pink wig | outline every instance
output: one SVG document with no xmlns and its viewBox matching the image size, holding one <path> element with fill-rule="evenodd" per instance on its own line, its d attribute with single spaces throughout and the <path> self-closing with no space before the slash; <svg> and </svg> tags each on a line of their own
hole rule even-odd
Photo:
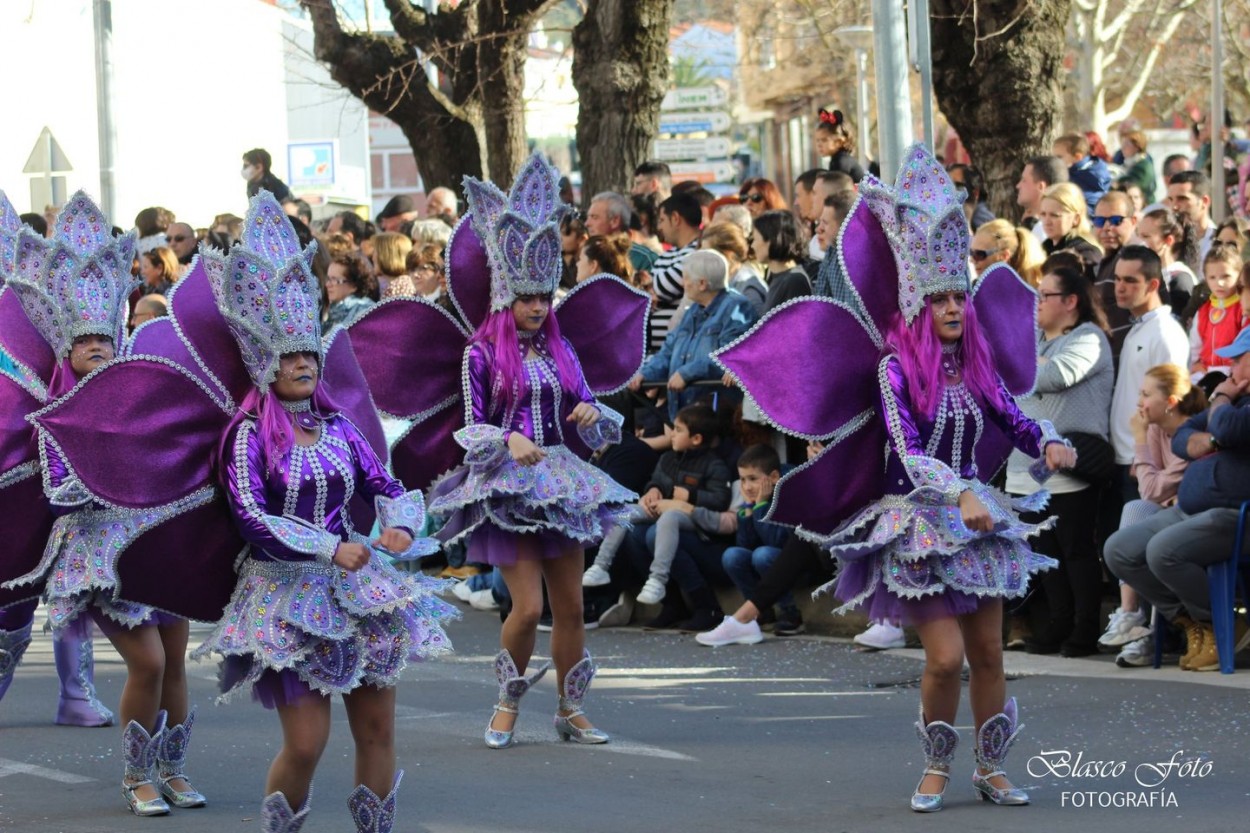
<svg viewBox="0 0 1250 833">
<path fill-rule="evenodd" d="M 225 455 L 233 453 L 233 449 L 226 446 L 238 426 L 244 419 L 254 419 L 257 425 L 258 436 L 266 468 L 273 473 L 280 472 L 283 461 L 289 456 L 294 444 L 293 415 L 285 411 L 270 387 L 265 389 L 253 388 L 245 395 L 238 411 L 223 434 L 218 459 L 225 460 Z M 311 398 L 311 412 L 323 420 L 337 413 L 341 410 L 334 401 L 324 381 L 320 379 Z"/>
<path fill-rule="evenodd" d="M 886 339 L 887 349 L 898 357 L 909 386 L 912 408 L 930 420 L 934 418 L 946 384 L 945 375 L 941 365 L 942 344 L 935 330 L 930 305 L 926 302 L 910 326 L 906 325 L 902 315 L 895 316 Z M 994 368 L 989 350 L 980 331 L 974 307 L 969 299 L 963 310 L 963 334 L 957 346 L 956 354 L 965 384 L 979 402 L 997 408 L 1004 406 L 999 378 Z"/>
<path fill-rule="evenodd" d="M 494 378 L 491 389 L 502 391 L 507 400 L 503 404 L 509 409 L 517 403 L 511 400 L 514 395 L 521 402 L 530 394 L 527 376 L 523 371 L 523 360 L 513 311 L 509 308 L 489 314 L 471 338 L 470 343 L 484 343 L 492 345 Z M 581 386 L 581 373 L 576 359 L 566 345 L 554 315 L 550 310 L 539 331 L 546 337 L 548 349 L 557 366 L 562 389 L 574 396 Z"/>
</svg>

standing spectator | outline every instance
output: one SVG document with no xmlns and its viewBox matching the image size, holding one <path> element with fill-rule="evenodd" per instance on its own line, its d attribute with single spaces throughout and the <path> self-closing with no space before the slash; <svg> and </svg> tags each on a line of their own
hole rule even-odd
<svg viewBox="0 0 1250 833">
<path fill-rule="evenodd" d="M 387 202 L 376 218 L 376 225 L 383 232 L 399 232 L 404 225 L 418 218 L 419 214 L 411 197 L 407 195 L 395 195 Z"/>
<path fill-rule="evenodd" d="M 195 231 L 189 224 L 182 222 L 172 222 L 166 230 L 166 237 L 168 246 L 173 252 L 179 264 L 185 267 L 189 266 L 195 256 L 198 243 Z"/>
<path fill-rule="evenodd" d="M 1239 280 L 1242 264 L 1241 258 L 1236 248 L 1229 244 L 1214 242 L 1203 261 L 1203 276 L 1211 295 L 1197 311 L 1190 332 L 1189 371 L 1197 380 L 1210 371 L 1219 370 L 1226 373 L 1231 362 L 1220 357 L 1220 350 L 1233 342 L 1243 325 Z"/>
<path fill-rule="evenodd" d="M 1120 147 L 1123 157 L 1122 165 L 1126 171 L 1118 182 L 1137 185 L 1141 190 L 1144 204 L 1154 204 L 1157 180 L 1153 158 L 1147 152 L 1148 140 L 1144 133 L 1139 129 L 1120 134 Z"/>
<path fill-rule="evenodd" d="M 808 257 L 818 261 L 823 258 L 825 250 L 821 248 L 814 232 L 824 203 L 817 199 L 815 192 L 817 178 L 821 172 L 818 168 L 803 172 L 796 180 L 794 186 L 794 206 L 800 220 L 805 223 L 810 236 Z"/>
<path fill-rule="evenodd" d="M 134 303 L 132 313 L 129 319 L 129 326 L 132 331 L 150 320 L 168 315 L 168 306 L 165 297 L 161 294 L 152 293 L 144 296 Z"/>
<path fill-rule="evenodd" d="M 745 206 L 754 220 L 766 211 L 781 210 L 786 210 L 788 207 L 777 186 L 769 180 L 762 178 L 747 179 L 740 187 L 739 196 L 740 203 Z"/>
<path fill-rule="evenodd" d="M 1192 170 L 1192 163 L 1190 157 L 1184 154 L 1173 154 L 1166 157 L 1163 163 L 1162 176 L 1164 183 L 1169 183 L 1173 175 L 1183 171 Z"/>
<path fill-rule="evenodd" d="M 590 235 L 607 236 L 620 234 L 629 235 L 632 224 L 632 213 L 630 203 L 621 195 L 614 192 L 603 192 L 593 197 L 585 219 L 586 232 Z M 642 243 L 631 241 L 628 253 L 628 259 L 632 271 L 644 271 L 650 273 L 658 256 L 656 252 Z"/>
<path fill-rule="evenodd" d="M 1188 264 L 1197 262 L 1198 241 L 1195 230 L 1186 217 L 1177 215 L 1169 208 L 1161 206 L 1146 213 L 1138 223 L 1137 232 L 1138 238 L 1160 257 L 1172 310 L 1179 318 L 1186 308 L 1194 292 L 1197 281 L 1194 269 Z"/>
<path fill-rule="evenodd" d="M 1137 184 L 1119 181 L 1112 186 L 1109 192 L 1123 193 L 1129 198 L 1135 218 L 1139 221 L 1147 204 L 1141 189 Z"/>
<path fill-rule="evenodd" d="M 312 222 L 312 212 L 311 205 L 306 201 L 302 199 L 291 198 L 281 203 L 283 210 L 288 216 L 297 218 L 306 226 L 311 228 Z"/>
<path fill-rule="evenodd" d="M 167 246 L 165 232 L 169 225 L 175 221 L 174 213 L 165 208 L 157 206 L 143 209 L 135 217 L 135 227 L 139 238 L 136 245 L 137 254 L 143 254 L 155 248 Z"/>
<path fill-rule="evenodd" d="M 1036 289 L 1041 279 L 1041 268 L 1046 256 L 1040 243 L 1026 228 L 1013 226 L 1008 220 L 995 219 L 977 228 L 971 243 L 971 256 L 977 278 L 994 263 L 1006 262 L 1028 283 Z"/>
<path fill-rule="evenodd" d="M 353 211 L 346 210 L 333 215 L 326 227 L 327 234 L 341 233 L 350 238 L 353 248 L 360 249 L 368 235 L 368 231 L 365 221 Z"/>
<path fill-rule="evenodd" d="M 658 237 L 658 202 L 653 194 L 630 196 L 631 215 L 630 234 L 632 240 L 646 247 L 658 255 L 664 252 L 664 248 Z"/>
<path fill-rule="evenodd" d="M 143 282 L 140 288 L 141 293 L 145 296 L 150 294 L 167 295 L 180 275 L 180 266 L 176 257 L 171 249 L 162 245 L 139 255 L 139 273 Z"/>
<path fill-rule="evenodd" d="M 450 188 L 444 187 L 437 187 L 428 192 L 426 199 L 426 219 L 441 219 L 454 226 L 459 219 L 457 195 Z"/>
<path fill-rule="evenodd" d="M 864 177 L 864 170 L 855 157 L 856 150 L 854 134 L 848 129 L 843 115 L 840 110 L 827 111 L 822 109 L 819 114 L 819 120 L 815 129 L 815 146 L 818 157 L 829 157 L 828 170 L 846 173 L 857 185 Z"/>
<path fill-rule="evenodd" d="M 693 403 L 699 396 L 691 384 L 700 381 L 721 379 L 722 375 L 710 357 L 712 352 L 727 345 L 746 332 L 757 318 L 749 300 L 740 294 L 727 292 L 728 264 L 724 257 L 713 251 L 692 251 L 683 261 L 685 295 L 693 302 L 676 329 L 667 335 L 659 352 L 649 358 L 629 383 L 630 390 L 638 390 L 643 382 L 667 382 L 669 415 L 672 419 L 682 407 Z"/>
<path fill-rule="evenodd" d="M 398 232 L 385 231 L 373 236 L 374 251 L 373 262 L 379 292 L 381 296 L 389 295 L 388 289 L 391 282 L 407 275 L 406 259 L 413 248 L 411 238 Z"/>
<path fill-rule="evenodd" d="M 436 245 L 441 248 L 446 246 L 450 239 L 452 228 L 443 219 L 419 219 L 413 221 L 409 233 L 414 246 Z"/>
<path fill-rule="evenodd" d="M 757 315 L 762 314 L 768 290 L 757 272 L 748 265 L 747 261 L 751 258 L 746 237 L 739 226 L 732 222 L 723 220 L 714 222 L 703 230 L 700 242 L 700 249 L 716 251 L 726 258 L 731 276 L 728 288 L 745 296 L 751 303 Z"/>
<path fill-rule="evenodd" d="M 562 256 L 564 266 L 563 275 L 559 285 L 567 289 L 572 287 L 576 282 L 577 261 L 583 244 L 589 236 L 582 215 L 576 210 L 565 212 L 560 220 L 560 228 Z"/>
<path fill-rule="evenodd" d="M 965 191 L 964 209 L 970 227 L 973 231 L 996 218 L 985 202 L 985 187 L 984 178 L 979 170 L 967 164 L 958 163 L 950 166 L 948 172 L 955 186 Z"/>
<path fill-rule="evenodd" d="M 652 331 L 651 350 L 658 350 L 668 334 L 685 292 L 682 276 L 682 264 L 686 257 L 697 249 L 702 212 L 698 202 L 691 196 L 684 194 L 674 194 L 660 204 L 658 214 L 658 231 L 661 239 L 672 246 L 672 250 L 657 257 L 651 271 L 652 291 L 656 301 L 651 313 Z"/>
<path fill-rule="evenodd" d="M 1099 294 L 1102 307 L 1106 313 L 1113 358 L 1117 363 L 1122 345 L 1130 324 L 1130 317 L 1128 311 L 1116 305 L 1115 263 L 1124 247 L 1135 237 L 1137 223 L 1129 197 L 1122 192 L 1110 191 L 1098 201 L 1092 221 L 1098 240 L 1104 253 L 1098 268 L 1095 289 Z"/>
<path fill-rule="evenodd" d="M 632 271 L 630 262 L 628 257 L 631 243 L 627 235 L 619 233 L 605 235 L 593 235 L 587 239 L 583 245 L 577 262 L 576 281 L 579 283 L 597 274 L 610 274 L 632 283 Z"/>
<path fill-rule="evenodd" d="M 1087 275 L 1091 282 L 1095 281 L 1102 253 L 1091 233 L 1089 220 L 1083 194 L 1077 186 L 1071 183 L 1062 183 L 1048 187 L 1042 198 L 1040 224 L 1046 237 L 1042 245 L 1047 256 L 1063 251 L 1072 251 L 1084 262 Z"/>
<path fill-rule="evenodd" d="M 1026 162 L 1016 186 L 1016 201 L 1023 211 L 1021 225 L 1031 230 L 1041 243 L 1046 237 L 1040 223 L 1041 211 L 1041 203 L 1046 192 L 1052 185 L 1068 182 L 1068 172 L 1062 161 L 1057 156 L 1037 156 Z"/>
<path fill-rule="evenodd" d="M 1111 184 L 1110 172 L 1105 162 L 1090 153 L 1090 146 L 1086 137 L 1078 133 L 1070 133 L 1062 136 L 1054 142 L 1053 151 L 1068 167 L 1069 181 L 1079 187 L 1084 194 L 1088 212 L 1092 213 L 1098 201 L 1107 191 Z"/>
<path fill-rule="evenodd" d="M 841 193 L 855 194 L 857 190 L 856 184 L 851 176 L 841 171 L 823 171 L 818 175 L 814 191 L 814 195 L 818 203 L 823 205 L 825 199 L 830 196 Z"/>
<path fill-rule="evenodd" d="M 356 254 L 350 253 L 337 256 L 330 263 L 324 288 L 328 305 L 323 317 L 324 331 L 328 334 L 334 325 L 348 327 L 376 303 L 377 285 L 364 259 Z"/>
<path fill-rule="evenodd" d="M 255 148 L 244 153 L 242 157 L 243 164 L 241 175 L 247 182 L 246 192 L 249 200 L 262 189 L 269 191 L 279 203 L 291 198 L 291 193 L 287 185 L 272 173 L 272 159 L 270 154 L 262 148 Z"/>
<path fill-rule="evenodd" d="M 666 163 L 655 161 L 647 161 L 635 167 L 631 191 L 631 195 L 653 195 L 657 204 L 663 203 L 672 193 L 672 180 L 670 168 Z"/>
<path fill-rule="evenodd" d="M 768 289 L 763 309 L 764 313 L 788 301 L 811 293 L 811 283 L 806 272 L 797 266 L 806 249 L 792 213 L 788 211 L 768 211 L 755 219 L 752 253 L 756 259 L 766 264 Z"/>
<path fill-rule="evenodd" d="M 1187 170 L 1176 173 L 1168 180 L 1167 201 L 1172 210 L 1179 214 L 1186 215 L 1195 228 L 1199 238 L 1199 260 L 1204 259 L 1214 237 L 1215 227 L 1210 215 L 1211 197 L 1210 181 L 1204 173 L 1194 170 Z"/>
</svg>

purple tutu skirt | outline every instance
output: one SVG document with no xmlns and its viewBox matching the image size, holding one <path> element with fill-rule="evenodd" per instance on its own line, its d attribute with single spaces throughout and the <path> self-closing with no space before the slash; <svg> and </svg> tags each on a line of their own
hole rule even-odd
<svg viewBox="0 0 1250 833">
<path fill-rule="evenodd" d="M 888 495 L 858 513 L 831 536 L 815 539 L 838 560 L 837 578 L 816 590 L 814 595 L 830 592 L 842 603 L 835 613 L 861 610 L 873 621 L 913 624 L 974 613 L 984 601 L 1024 597 L 1032 574 L 1054 568 L 1058 562 L 1031 550 L 1026 541 L 1053 522 L 1053 518 L 1039 525 L 1023 523 L 1014 510 L 1032 510 L 1045 495 L 1030 496 L 1030 504 L 1016 507 L 1006 495 L 980 485 L 974 490 L 990 512 L 995 527 L 989 533 L 971 533 L 963 524 L 958 507 L 919 502 L 910 495 Z"/>
<path fill-rule="evenodd" d="M 639 497 L 561 445 L 543 447 L 547 457 L 535 466 L 521 466 L 508 457 L 501 462 L 484 465 L 464 465 L 443 476 L 431 488 L 427 503 L 429 513 L 447 518 L 437 537 L 446 543 L 467 539 L 468 560 L 491 564 L 514 564 L 518 559 L 551 558 L 568 552 L 570 548 L 597 545 L 612 526 L 627 525 L 631 509 Z"/>
</svg>

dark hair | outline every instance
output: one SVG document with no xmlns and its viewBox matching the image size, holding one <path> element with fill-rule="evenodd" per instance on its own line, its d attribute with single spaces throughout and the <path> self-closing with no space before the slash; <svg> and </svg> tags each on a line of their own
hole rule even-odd
<svg viewBox="0 0 1250 833">
<path fill-rule="evenodd" d="M 1047 257 L 1043 262 L 1041 268 L 1042 275 L 1052 273 L 1061 268 L 1067 268 L 1083 273 L 1086 268 L 1084 260 L 1072 250 L 1065 249 L 1055 252 Z"/>
<path fill-rule="evenodd" d="M 802 185 L 808 192 L 812 191 L 822 171 L 821 169 L 812 169 L 805 171 L 796 178 L 795 185 Z"/>
<path fill-rule="evenodd" d="M 1068 169 L 1059 157 L 1052 155 L 1041 155 L 1030 158 L 1025 165 L 1032 169 L 1033 178 L 1045 183 L 1047 186 L 1062 183 L 1069 181 Z"/>
<path fill-rule="evenodd" d="M 581 252 L 588 260 L 598 264 L 601 272 L 615 275 L 628 282 L 632 271 L 628 256 L 632 242 L 627 234 L 618 233 L 609 235 L 593 235 L 583 242 Z"/>
<path fill-rule="evenodd" d="M 1077 326 L 1090 321 L 1105 332 L 1108 332 L 1108 323 L 1092 284 L 1081 269 L 1066 265 L 1060 265 L 1045 271 L 1044 275 L 1053 276 L 1056 280 L 1058 290 L 1066 295 L 1077 296 Z"/>
<path fill-rule="evenodd" d="M 48 228 L 47 220 L 40 213 L 24 213 L 19 216 L 19 219 L 22 223 L 27 225 L 40 236 L 46 237 Z"/>
<path fill-rule="evenodd" d="M 834 215 L 839 225 L 844 222 L 854 204 L 857 197 L 857 192 L 853 191 L 838 191 L 833 193 L 826 197 L 823 203 L 825 207 L 833 208 Z"/>
<path fill-rule="evenodd" d="M 1154 251 L 1143 245 L 1129 245 L 1121 249 L 1119 259 L 1137 262 L 1141 264 L 1142 275 L 1146 281 L 1154 280 L 1159 281 L 1160 291 L 1166 292 L 1166 288 L 1163 283 L 1162 267 L 1160 258 Z"/>
<path fill-rule="evenodd" d="M 354 294 L 361 297 L 370 297 L 376 299 L 378 284 L 364 258 L 354 253 L 336 255 L 331 261 L 331 265 L 337 264 L 343 266 L 346 272 L 345 279 L 355 287 Z"/>
<path fill-rule="evenodd" d="M 1184 170 L 1176 173 L 1168 180 L 1168 184 L 1191 184 L 1193 193 L 1201 197 L 1210 197 L 1210 181 L 1204 172 L 1193 170 Z"/>
<path fill-rule="evenodd" d="M 695 180 L 686 180 L 673 185 L 671 191 L 672 194 L 687 194 L 695 198 L 702 207 L 710 206 L 716 199 L 715 195 Z"/>
<path fill-rule="evenodd" d="M 261 166 L 265 173 L 270 173 L 272 166 L 272 158 L 268 151 L 261 148 L 255 148 L 244 153 L 242 159 L 249 164 Z"/>
<path fill-rule="evenodd" d="M 164 232 L 169 225 L 175 221 L 175 215 L 168 209 L 156 206 L 143 209 L 135 216 L 134 224 L 141 238 Z"/>
<path fill-rule="evenodd" d="M 705 446 L 710 446 L 719 436 L 719 421 L 715 411 L 707 405 L 701 404 L 693 404 L 680 409 L 674 418 L 674 422 L 679 421 L 685 425 L 691 437 L 701 436 Z"/>
<path fill-rule="evenodd" d="M 802 260 L 806 253 L 805 242 L 801 236 L 793 214 L 788 211 L 775 210 L 766 212 L 755 218 L 753 224 L 754 232 L 768 244 L 768 256 L 770 260 L 781 262 Z"/>
<path fill-rule="evenodd" d="M 312 217 L 312 212 L 310 204 L 306 200 L 295 198 L 289 198 L 281 202 L 284 208 L 288 205 L 294 205 L 296 210 L 296 216 L 306 223 L 311 223 Z"/>
<path fill-rule="evenodd" d="M 1168 207 L 1161 207 L 1150 211 L 1143 215 L 1142 219 L 1153 219 L 1158 225 L 1159 232 L 1163 237 L 1172 236 L 1174 240 L 1171 249 L 1173 258 L 1187 266 L 1196 275 L 1199 270 L 1200 237 L 1195 226 L 1187 214 L 1178 214 Z"/>
<path fill-rule="evenodd" d="M 405 270 L 409 273 L 414 272 L 420 265 L 432 265 L 441 275 L 445 269 L 443 247 L 435 244 L 426 244 L 418 247 L 414 246 L 405 257 Z"/>
<path fill-rule="evenodd" d="M 367 229 L 365 221 L 355 213 L 349 210 L 341 211 L 338 216 L 341 222 L 340 232 L 351 236 L 357 245 L 361 244 L 367 237 L 366 231 Z"/>
<path fill-rule="evenodd" d="M 843 191 L 855 192 L 855 184 L 853 178 L 848 174 L 842 171 L 820 171 L 816 180 L 823 183 L 828 187 L 829 193 L 836 193 Z"/>
<path fill-rule="evenodd" d="M 668 164 L 659 161 L 649 160 L 642 163 L 635 167 L 634 172 L 634 176 L 642 176 L 657 178 L 665 188 L 671 188 L 671 170 Z"/>
<path fill-rule="evenodd" d="M 780 471 L 780 459 L 776 450 L 770 445 L 759 443 L 747 447 L 738 459 L 737 463 L 738 469 L 755 469 L 766 474 Z"/>
<path fill-rule="evenodd" d="M 1190 156 L 1180 153 L 1168 155 L 1163 161 L 1161 172 L 1165 172 L 1171 165 L 1179 161 L 1183 161 L 1187 162 Z"/>
<path fill-rule="evenodd" d="M 820 111 L 819 120 L 816 126 L 816 131 L 828 133 L 841 141 L 841 149 L 853 155 L 855 151 L 855 135 L 847 129 L 845 117 L 841 111 L 836 109 L 831 111 Z"/>
<path fill-rule="evenodd" d="M 670 216 L 675 215 L 679 216 L 689 225 L 693 228 L 698 229 L 702 222 L 702 208 L 697 199 L 690 194 L 680 193 L 675 193 L 659 204 L 659 211 Z"/>
<path fill-rule="evenodd" d="M 640 232 L 644 230 L 654 235 L 657 223 L 658 204 L 654 193 L 631 195 L 630 202 L 632 210 L 630 229 Z"/>
<path fill-rule="evenodd" d="M 963 188 L 966 193 L 965 202 L 979 202 L 985 195 L 984 177 L 979 170 L 970 165 L 962 163 L 954 163 L 948 169 L 948 173 L 952 173 L 957 170 L 963 174 Z"/>
</svg>

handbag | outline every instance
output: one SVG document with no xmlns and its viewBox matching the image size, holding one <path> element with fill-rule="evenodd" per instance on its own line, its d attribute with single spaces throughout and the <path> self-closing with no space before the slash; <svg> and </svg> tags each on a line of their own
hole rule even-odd
<svg viewBox="0 0 1250 833">
<path fill-rule="evenodd" d="M 1092 485 L 1101 486 L 1111 481 L 1117 472 L 1114 449 L 1109 441 L 1096 434 L 1080 432 L 1070 432 L 1065 435 L 1077 454 L 1076 466 L 1063 471 Z"/>
</svg>

